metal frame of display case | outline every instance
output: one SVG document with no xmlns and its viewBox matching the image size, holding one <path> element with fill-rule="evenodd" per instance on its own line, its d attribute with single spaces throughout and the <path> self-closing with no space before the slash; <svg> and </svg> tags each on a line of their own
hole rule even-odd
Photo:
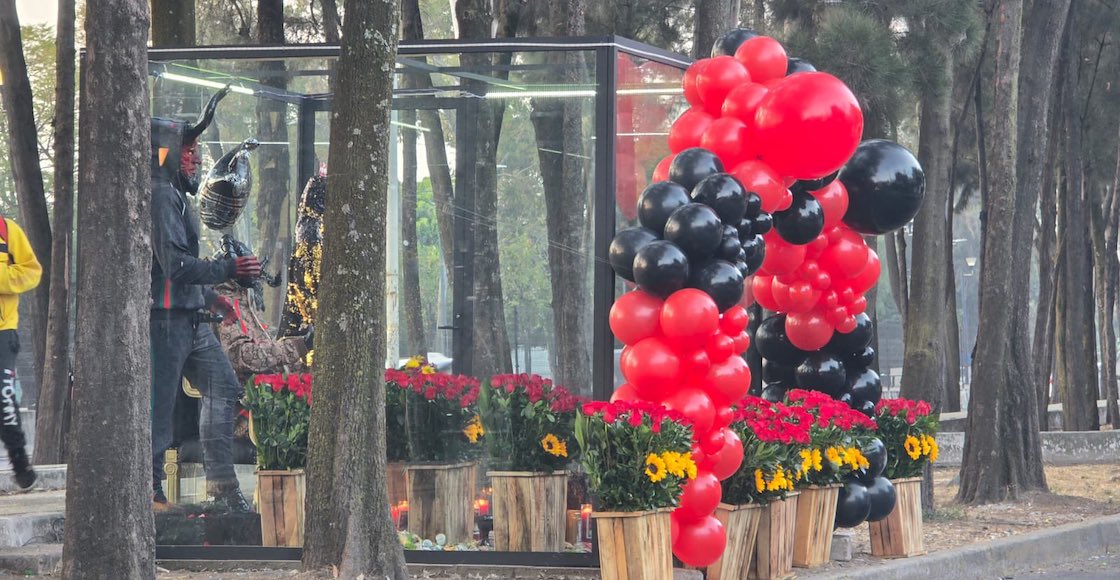
<svg viewBox="0 0 1120 580">
<path fill-rule="evenodd" d="M 617 128 L 618 55 L 632 55 L 683 70 L 692 62 L 688 57 L 614 35 L 589 37 L 486 39 L 478 40 L 430 40 L 400 43 L 397 59 L 444 54 L 563 51 L 595 51 L 595 158 L 593 226 L 594 238 L 592 366 L 592 393 L 596 400 L 608 400 L 614 388 L 614 340 L 607 320 L 615 295 L 615 276 L 608 262 L 608 248 L 616 230 L 615 175 L 615 139 Z M 288 45 L 280 46 L 219 46 L 176 48 L 150 48 L 148 54 L 150 63 L 184 60 L 253 60 L 295 58 L 336 58 L 341 54 L 339 45 Z M 589 567 L 598 566 L 597 543 L 593 540 L 591 553 L 467 552 L 405 551 L 407 562 L 415 564 L 454 564 Z M 315 114 L 330 110 L 330 94 L 299 94 L 262 86 L 256 96 L 280 100 L 298 107 L 296 162 L 299 185 L 315 174 Z M 299 560 L 303 551 L 298 548 L 274 548 L 255 546 L 162 546 L 155 548 L 158 560 Z M 457 291 L 465 285 L 456 283 L 453 301 L 453 358 L 456 372 L 470 372 L 462 366 L 469 348 L 472 312 L 466 297 Z M 430 96 L 432 108 L 459 109 L 475 98 Z M 394 96 L 394 109 L 419 109 L 416 96 Z M 462 260 L 457 251 L 456 266 L 472 270 L 469 260 Z M 456 238 L 462 234 L 457 226 Z"/>
</svg>

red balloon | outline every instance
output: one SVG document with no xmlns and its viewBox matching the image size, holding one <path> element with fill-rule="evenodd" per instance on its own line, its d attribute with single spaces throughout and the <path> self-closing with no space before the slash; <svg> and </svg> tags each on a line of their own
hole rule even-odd
<svg viewBox="0 0 1120 580">
<path fill-rule="evenodd" d="M 712 472 L 703 471 L 698 473 L 696 478 L 688 482 L 684 485 L 678 506 L 675 512 L 681 523 L 698 521 L 714 513 L 722 497 L 722 491 L 720 482 Z"/>
<path fill-rule="evenodd" d="M 706 66 L 698 72 L 696 79 L 696 87 L 707 111 L 714 116 L 720 116 L 725 98 L 733 89 L 741 84 L 750 82 L 750 76 L 746 68 L 739 62 L 732 57 L 724 55 L 712 58 Z"/>
<path fill-rule="evenodd" d="M 829 324 L 836 326 L 840 325 L 849 315 L 847 309 L 843 306 L 836 306 L 825 310 L 825 317 Z"/>
<path fill-rule="evenodd" d="M 846 334 L 851 332 L 856 328 L 857 324 L 854 316 L 848 315 L 841 322 L 836 325 L 836 331 Z"/>
<path fill-rule="evenodd" d="M 693 288 L 678 290 L 666 299 L 660 313 L 660 325 L 665 337 L 686 340 L 706 337 L 716 332 L 719 327 L 719 311 L 715 302 L 706 292 Z"/>
<path fill-rule="evenodd" d="M 671 525 L 671 540 L 673 546 L 677 543 L 680 533 L 681 525 L 675 517 L 670 517 Z"/>
<path fill-rule="evenodd" d="M 716 412 L 713 427 L 714 430 L 721 430 L 729 426 L 735 418 L 735 409 L 729 406 L 718 406 Z"/>
<path fill-rule="evenodd" d="M 710 471 L 710 466 L 711 462 L 709 456 L 702 451 L 701 446 L 698 442 L 694 442 L 691 447 L 691 456 L 697 467 L 698 472 L 703 471 Z"/>
<path fill-rule="evenodd" d="M 857 296 L 847 307 L 847 313 L 853 316 L 860 314 L 866 311 L 867 305 L 867 299 L 863 296 Z"/>
<path fill-rule="evenodd" d="M 848 278 L 853 278 L 857 276 L 868 267 L 869 257 L 869 249 L 866 243 L 858 233 L 846 228 L 838 228 L 841 232 L 821 256 L 819 261 L 825 269 Z M 769 245 L 766 250 L 769 254 Z"/>
<path fill-rule="evenodd" d="M 732 429 L 724 428 L 722 432 L 725 445 L 710 457 L 711 470 L 721 482 L 734 475 L 739 469 L 742 463 L 744 455 L 742 442 Z"/>
<path fill-rule="evenodd" d="M 681 370 L 681 361 L 668 343 L 662 337 L 651 337 L 638 342 L 625 352 L 620 360 L 621 371 L 629 383 L 646 399 L 656 401 L 663 399 L 678 383 Z"/>
<path fill-rule="evenodd" d="M 697 85 L 697 80 L 698 76 L 711 61 L 711 59 L 702 59 L 693 63 L 685 72 L 682 79 L 682 84 L 686 100 L 693 106 L 702 106 L 703 102 L 701 98 Z"/>
<path fill-rule="evenodd" d="M 684 382 L 694 382 L 701 381 L 707 374 L 712 364 L 712 362 L 708 352 L 703 349 L 696 349 L 686 354 L 682 358 L 683 373 Z"/>
<path fill-rule="evenodd" d="M 739 119 L 723 117 L 711 122 L 704 132 L 700 142 L 700 146 L 711 151 L 717 155 L 725 166 L 733 166 L 745 160 L 748 156 L 747 143 L 747 127 Z"/>
<path fill-rule="evenodd" d="M 797 313 L 789 314 L 785 322 L 786 333 L 791 343 L 802 350 L 815 351 L 826 345 L 832 336 L 834 328 L 820 313 L 814 311 L 807 313 Z"/>
<path fill-rule="evenodd" d="M 746 309 L 740 306 L 735 306 L 723 313 L 721 317 L 720 328 L 723 333 L 730 336 L 734 336 L 741 332 L 749 326 L 749 314 Z"/>
<path fill-rule="evenodd" d="M 843 289 L 839 294 L 839 303 L 844 304 L 849 304 L 854 301 L 857 296 L 855 292 L 849 287 Z"/>
<path fill-rule="evenodd" d="M 694 433 L 700 434 L 709 432 L 714 421 L 715 409 L 711 398 L 701 390 L 694 387 L 685 387 L 669 395 L 662 401 L 662 405 L 669 409 L 678 411 L 692 421 Z"/>
<path fill-rule="evenodd" d="M 826 235 L 822 234 L 806 245 L 807 251 L 807 257 L 817 259 L 828 247 L 830 243 L 829 239 Z"/>
<path fill-rule="evenodd" d="M 741 400 L 747 393 L 750 386 L 751 378 L 750 368 L 741 356 L 731 356 L 723 361 L 712 365 L 704 381 L 704 387 L 715 403 L 725 405 Z"/>
<path fill-rule="evenodd" d="M 831 183 L 820 189 L 811 193 L 821 206 L 824 214 L 824 230 L 828 230 L 840 224 L 847 210 L 849 203 L 848 194 L 840 179 L 834 179 Z"/>
<path fill-rule="evenodd" d="M 759 83 L 747 83 L 736 87 L 725 98 L 722 111 L 722 116 L 738 119 L 748 126 L 753 124 L 756 110 L 769 89 Z"/>
<path fill-rule="evenodd" d="M 735 58 L 744 64 L 755 82 L 764 82 L 785 77 L 787 72 L 788 58 L 785 50 L 777 40 L 766 36 L 756 36 L 743 43 L 736 51 Z"/>
<path fill-rule="evenodd" d="M 733 354 L 735 343 L 733 337 L 722 333 L 713 334 L 708 340 L 706 347 L 707 353 L 712 363 L 721 363 Z"/>
<path fill-rule="evenodd" d="M 771 285 L 771 289 L 774 300 L 778 307 L 775 311 L 780 312 L 789 312 L 791 308 L 791 303 L 789 295 L 789 285 L 780 276 L 774 278 Z"/>
<path fill-rule="evenodd" d="M 643 400 L 640 395 L 629 383 L 622 383 L 614 392 L 610 398 L 611 403 L 619 401 L 630 402 Z"/>
<path fill-rule="evenodd" d="M 762 159 L 781 175 L 802 179 L 819 179 L 839 169 L 854 153 L 862 135 L 863 119 L 858 100 L 843 82 L 830 74 L 818 72 L 806 72 L 793 75 L 785 79 L 768 93 L 757 110 L 751 136 L 758 142 Z M 813 147 L 806 147 L 805 138 L 812 135 Z"/>
<path fill-rule="evenodd" d="M 638 290 L 622 294 L 612 307 L 609 316 L 609 322 L 612 332 L 623 344 L 632 345 L 644 339 L 657 335 L 659 331 L 659 322 L 662 311 L 662 301 L 658 298 L 643 291 Z"/>
<path fill-rule="evenodd" d="M 762 210 L 769 213 L 773 213 L 788 208 L 792 202 L 792 195 L 783 183 L 779 174 L 766 164 L 756 160 L 748 160 L 735 166 L 731 173 L 744 187 L 746 191 L 756 192 L 760 197 L 762 202 Z"/>
<path fill-rule="evenodd" d="M 805 258 L 806 250 L 804 246 L 790 244 L 781 238 L 774 229 L 764 235 L 766 251 L 761 269 L 772 275 L 782 275 L 792 273 L 801 265 Z"/>
<path fill-rule="evenodd" d="M 693 107 L 686 111 L 674 122 L 669 131 L 668 140 L 670 151 L 676 153 L 688 148 L 700 146 L 702 136 L 714 119 L 700 107 Z"/>
<path fill-rule="evenodd" d="M 735 344 L 734 353 L 740 355 L 747 351 L 750 346 L 751 342 L 750 334 L 746 331 L 742 331 L 735 339 Z"/>
<path fill-rule="evenodd" d="M 861 294 L 866 292 L 875 287 L 881 274 L 881 265 L 880 260 L 876 252 L 869 248 L 868 252 L 867 265 L 863 271 L 855 277 L 849 280 L 849 285 L 853 292 Z"/>
<path fill-rule="evenodd" d="M 657 165 L 652 175 L 651 181 L 656 182 L 664 181 L 668 180 L 670 166 L 676 155 L 675 153 L 662 159 Z"/>
<path fill-rule="evenodd" d="M 839 296 L 835 290 L 830 290 L 822 293 L 822 298 L 819 303 L 825 307 L 825 309 L 829 309 L 837 307 L 840 303 Z"/>
<path fill-rule="evenodd" d="M 758 303 L 761 307 L 767 310 L 774 311 L 778 311 L 778 305 L 773 296 L 772 289 L 772 285 L 773 277 L 760 274 L 754 276 L 751 285 L 751 292 Z"/>
<path fill-rule="evenodd" d="M 725 434 L 731 430 L 711 430 L 702 435 L 693 435 L 699 442 L 700 450 L 707 456 L 710 461 L 714 461 L 716 454 L 725 446 Z"/>
<path fill-rule="evenodd" d="M 807 312 L 815 306 L 820 296 L 820 292 L 807 282 L 801 281 L 791 284 L 788 288 L 789 312 Z"/>
<path fill-rule="evenodd" d="M 673 545 L 673 554 L 685 564 L 692 567 L 703 568 L 715 563 L 722 556 L 727 543 L 726 532 L 722 523 L 715 516 L 709 516 L 697 522 L 687 523 L 681 522 L 677 540 Z"/>
</svg>

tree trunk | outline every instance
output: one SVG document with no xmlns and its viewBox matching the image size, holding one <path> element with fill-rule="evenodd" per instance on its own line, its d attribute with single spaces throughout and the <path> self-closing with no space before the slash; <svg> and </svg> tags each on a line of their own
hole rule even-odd
<svg viewBox="0 0 1120 580">
<path fill-rule="evenodd" d="M 323 15 L 324 35 L 327 43 L 336 44 L 340 42 L 341 21 L 336 0 L 321 0 L 321 4 Z"/>
<path fill-rule="evenodd" d="M 1118 408 L 1118 392 L 1120 385 L 1116 376 L 1116 338 L 1114 325 L 1116 301 L 1120 290 L 1120 259 L 1117 254 L 1120 235 L 1120 135 L 1117 137 L 1117 161 L 1113 179 L 1111 203 L 1106 214 L 1106 260 L 1108 275 L 1106 289 L 1107 302 L 1105 306 L 1106 344 L 1110 345 L 1111 355 L 1106 362 L 1113 367 L 1113 379 L 1105 384 L 1109 421 L 1114 429 L 1120 429 L 1120 408 Z"/>
<path fill-rule="evenodd" d="M 1023 9 L 1023 0 L 999 0 L 991 11 L 991 34 L 994 41 L 994 67 L 991 115 L 987 133 L 993 146 L 987 151 L 988 190 L 984 205 L 986 217 L 980 295 L 979 335 L 986 338 L 977 344 L 958 499 L 969 504 L 999 501 L 1033 489 L 1046 489 L 1041 459 L 1041 445 L 1034 405 L 1035 391 L 1026 385 L 1025 362 L 1017 360 L 1012 332 L 1014 307 L 1021 294 L 1029 291 L 1026 284 L 1019 287 L 1007 282 L 1018 278 L 1021 260 L 1007 258 L 1024 249 L 1014 243 L 1017 225 L 1017 178 L 1016 173 L 1019 72 Z"/>
<path fill-rule="evenodd" d="M 349 145 L 330 149 L 330 195 L 324 217 L 323 271 L 332 274 L 323 278 L 319 293 L 319 336 L 314 370 L 316 395 L 309 435 L 307 513 L 303 563 L 312 570 L 336 565 L 338 578 L 370 577 L 406 580 L 408 576 L 398 536 L 388 511 L 387 470 L 383 367 L 386 351 L 386 323 L 385 296 L 387 194 L 389 185 L 390 119 L 393 68 L 397 51 L 398 3 L 347 0 L 331 127 L 331 142 Z"/>
<path fill-rule="evenodd" d="M 692 58 L 699 59 L 711 56 L 711 50 L 716 40 L 725 32 L 736 25 L 738 21 L 737 15 L 732 14 L 732 2 L 728 0 L 695 0 L 695 13 Z"/>
<path fill-rule="evenodd" d="M 765 0 L 753 0 L 752 21 L 752 25 L 755 31 L 761 34 L 766 30 L 766 5 Z"/>
<path fill-rule="evenodd" d="M 427 355 L 428 349 L 423 317 L 423 304 L 420 286 L 419 261 L 417 231 L 417 132 L 415 128 L 417 116 L 415 110 L 400 111 L 402 143 L 402 161 L 403 179 L 401 185 L 401 228 L 402 254 L 400 258 L 403 269 L 402 304 L 404 311 L 407 340 L 408 355 Z"/>
<path fill-rule="evenodd" d="M 888 282 L 894 303 L 899 312 L 902 326 L 906 326 L 906 314 L 908 310 L 908 293 L 905 240 L 905 233 L 900 230 L 894 233 L 888 234 L 885 238 L 888 275 Z"/>
<path fill-rule="evenodd" d="M 152 20 L 152 46 L 167 47 L 186 47 L 195 46 L 196 40 L 195 0 L 151 0 Z"/>
<path fill-rule="evenodd" d="M 0 78 L 4 79 L 0 87 L 0 96 L 6 116 L 10 159 L 20 214 L 19 221 L 44 272 L 51 272 L 51 232 L 40 162 L 37 127 L 34 115 L 32 93 L 23 50 L 19 22 L 14 0 L 0 0 Z M 35 385 L 42 384 L 42 363 L 45 359 L 45 348 L 50 286 L 49 276 L 44 276 L 36 290 L 29 297 L 29 313 L 34 359 L 37 363 Z"/>
<path fill-rule="evenodd" d="M 1057 200 L 1055 192 L 1057 185 L 1054 169 L 1048 169 L 1039 201 L 1041 220 L 1038 245 L 1039 267 L 1039 298 L 1036 306 L 1032 356 L 1033 381 L 1038 396 L 1037 405 L 1040 428 L 1045 431 L 1048 427 L 1048 409 L 1052 371 L 1054 366 L 1055 310 L 1057 282 L 1056 278 L 1059 250 L 1056 238 Z M 1057 151 L 1054 146 L 1061 131 L 1051 131 L 1051 151 Z"/>
<path fill-rule="evenodd" d="M 78 197 L 78 252 L 75 385 L 71 439 L 74 443 L 68 466 L 62 576 L 67 579 L 154 578 L 154 524 L 151 507 L 150 382 L 149 323 L 151 250 L 149 102 L 147 72 L 148 3 L 144 0 L 87 0 L 85 81 L 81 107 L 79 191 L 97 193 Z"/>
<path fill-rule="evenodd" d="M 53 259 L 49 275 L 51 279 L 47 332 L 42 374 L 43 380 L 39 385 L 34 461 L 41 465 L 66 463 L 67 453 L 67 435 L 70 416 L 70 290 L 69 286 L 70 246 L 73 226 L 74 164 L 75 52 L 75 0 L 59 0 L 56 36 L 56 85 L 54 127 L 54 218 L 52 244 Z"/>
<path fill-rule="evenodd" d="M 1097 338 L 1100 349 L 1100 379 L 1105 387 L 1102 394 L 1106 400 L 1107 421 L 1111 423 L 1114 417 L 1112 391 L 1108 386 L 1116 383 L 1116 351 L 1114 322 L 1111 305 L 1114 301 L 1113 290 L 1110 283 L 1113 261 L 1117 258 L 1114 251 L 1111 257 L 1107 255 L 1108 247 L 1107 233 L 1104 219 L 1114 202 L 1115 192 L 1108 187 L 1098 199 L 1091 199 L 1088 209 L 1093 259 L 1093 284 L 1095 303 Z"/>
</svg>

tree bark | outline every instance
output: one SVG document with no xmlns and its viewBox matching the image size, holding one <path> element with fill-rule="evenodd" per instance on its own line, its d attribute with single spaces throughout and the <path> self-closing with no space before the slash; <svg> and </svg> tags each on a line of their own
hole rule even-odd
<svg viewBox="0 0 1120 580">
<path fill-rule="evenodd" d="M 41 465 L 66 463 L 67 453 L 67 435 L 70 416 L 70 289 L 69 276 L 71 235 L 73 227 L 74 162 L 75 54 L 75 0 L 59 0 L 56 34 L 56 84 L 54 129 L 54 217 L 52 247 L 53 260 L 49 274 L 51 280 L 45 354 L 37 406 L 35 462 Z"/>
<path fill-rule="evenodd" d="M 1116 197 L 1114 189 L 1106 188 L 1098 199 L 1091 199 L 1088 209 L 1093 258 L 1093 274 L 1097 338 L 1100 350 L 1100 379 L 1105 387 L 1102 394 L 1106 401 L 1107 421 L 1111 423 L 1115 416 L 1113 407 L 1115 403 L 1111 390 L 1108 386 L 1117 383 L 1116 366 L 1116 334 L 1113 322 L 1114 289 L 1111 284 L 1111 275 L 1114 270 L 1113 265 L 1116 259 L 1116 252 L 1108 255 L 1108 229 L 1115 229 L 1106 227 L 1105 216 L 1109 214 Z M 1097 409 L 1094 401 L 1094 416 Z"/>
<path fill-rule="evenodd" d="M 68 464 L 63 560 L 63 579 L 154 578 L 154 525 L 151 507 L 150 381 L 149 322 L 151 250 L 149 100 L 147 85 L 147 46 L 149 16 L 147 0 L 87 0 L 86 25 L 87 58 L 81 107 L 79 191 L 97 193 L 78 197 L 78 277 L 74 407 L 71 438 L 75 445 Z"/>
<path fill-rule="evenodd" d="M 151 0 L 152 20 L 152 40 L 153 46 L 166 47 L 188 47 L 196 45 L 196 33 L 195 0 Z"/>
<path fill-rule="evenodd" d="M 1052 371 L 1054 366 L 1055 310 L 1057 282 L 1056 278 L 1059 250 L 1059 245 L 1056 239 L 1057 202 L 1056 191 L 1057 185 L 1056 162 L 1050 161 L 1039 201 L 1039 212 L 1042 218 L 1038 237 L 1039 287 L 1039 297 L 1036 307 L 1033 343 L 1031 352 L 1032 364 L 1032 378 L 1038 396 L 1037 405 L 1040 429 L 1048 429 L 1048 409 Z M 1057 153 L 1061 131 L 1051 131 L 1049 151 Z"/>
<path fill-rule="evenodd" d="M 316 394 L 309 435 L 307 513 L 303 565 L 314 570 L 336 565 L 341 578 L 371 577 L 404 580 L 408 577 L 398 536 L 388 511 L 387 472 L 383 367 L 386 351 L 385 293 L 387 196 L 389 187 L 390 123 L 393 72 L 397 48 L 399 3 L 347 0 L 331 127 L 331 142 L 350 145 L 332 147 L 329 160 L 330 194 L 324 217 L 323 271 L 332 274 L 323 278 L 319 293 L 319 338 L 314 369 Z"/>
<path fill-rule="evenodd" d="M 1115 363 L 1117 354 L 1116 338 L 1114 326 L 1116 301 L 1120 292 L 1120 259 L 1117 255 L 1120 235 L 1120 135 L 1117 137 L 1117 158 L 1112 187 L 1112 196 L 1106 217 L 1108 225 L 1106 231 L 1106 259 L 1108 274 L 1106 289 L 1107 302 L 1105 306 L 1106 342 L 1110 346 L 1111 354 L 1107 361 L 1113 368 L 1113 380 L 1106 382 L 1105 386 L 1109 417 L 1109 421 L 1114 429 L 1120 429 L 1120 408 L 1118 408 L 1118 391 L 1120 387 L 1116 376 Z"/>
<path fill-rule="evenodd" d="M 423 304 L 420 286 L 419 261 L 417 231 L 417 132 L 415 128 L 417 116 L 415 110 L 400 111 L 402 143 L 402 161 L 403 179 L 401 185 L 401 227 L 402 253 L 400 257 L 403 271 L 403 285 L 402 294 L 408 350 L 409 355 L 427 355 L 428 349 L 423 317 Z"/>
<path fill-rule="evenodd" d="M 980 295 L 979 335 L 986 339 L 977 343 L 958 500 L 970 504 L 999 501 L 1033 489 L 1045 489 L 1045 476 L 1042 469 L 1040 440 L 1034 403 L 1035 390 L 1027 387 L 1026 360 L 1017 360 L 1012 320 L 1017 302 L 1028 289 L 1027 284 L 1017 287 L 1007 281 L 1017 279 L 1023 266 L 1014 253 L 1023 253 L 1023 246 L 1016 246 L 1014 240 L 1022 220 L 1018 220 L 1016 163 L 1018 151 L 1017 124 L 1019 116 L 1019 80 L 1023 10 L 1023 0 L 997 0 L 990 15 L 994 65 L 991 116 L 987 133 L 993 146 L 987 151 L 988 192 L 985 201 L 985 229 Z"/>
<path fill-rule="evenodd" d="M 732 13 L 733 3 L 729 0 L 695 0 L 695 11 L 693 45 L 693 59 L 699 59 L 711 56 L 711 50 L 718 37 L 738 22 L 738 17 Z"/>
<path fill-rule="evenodd" d="M 327 43 L 336 44 L 340 42 L 341 20 L 336 0 L 320 0 L 323 13 L 324 35 Z"/>
<path fill-rule="evenodd" d="M 0 75 L 3 79 L 0 91 L 7 122 L 10 160 L 19 208 L 20 223 L 44 272 L 51 272 L 51 232 L 38 147 L 38 132 L 33 109 L 33 98 L 23 50 L 19 22 L 14 0 L 0 0 Z M 42 384 L 42 362 L 45 358 L 46 331 L 49 308 L 50 283 L 49 276 L 45 276 L 30 297 L 29 312 L 34 359 L 37 363 L 35 385 Z"/>
</svg>

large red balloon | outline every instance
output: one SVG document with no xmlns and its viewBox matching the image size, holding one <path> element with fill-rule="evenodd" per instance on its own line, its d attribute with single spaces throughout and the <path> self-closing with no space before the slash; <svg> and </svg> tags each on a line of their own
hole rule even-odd
<svg viewBox="0 0 1120 580">
<path fill-rule="evenodd" d="M 668 140 L 669 148 L 672 153 L 678 153 L 685 149 L 699 146 L 705 131 L 714 119 L 700 107 L 693 107 L 686 111 L 674 122 L 669 131 Z"/>
<path fill-rule="evenodd" d="M 709 433 L 715 417 L 715 409 L 711 398 L 701 390 L 694 387 L 685 387 L 670 394 L 662 401 L 662 405 L 669 409 L 678 411 L 692 421 L 694 433 L 699 434 Z"/>
<path fill-rule="evenodd" d="M 722 432 L 725 445 L 709 457 L 713 474 L 722 481 L 730 477 L 738 471 L 742 463 L 744 455 L 742 442 L 732 429 L 724 428 Z"/>
<path fill-rule="evenodd" d="M 834 328 L 821 313 L 813 311 L 806 313 L 796 313 L 788 315 L 785 323 L 786 333 L 791 343 L 800 349 L 807 351 L 815 351 L 825 346 L 831 338 Z"/>
<path fill-rule="evenodd" d="M 708 355 L 712 363 L 721 363 L 734 354 L 735 342 L 733 337 L 720 332 L 711 336 L 707 341 L 705 348 Z"/>
<path fill-rule="evenodd" d="M 712 365 L 704 382 L 705 389 L 716 404 L 725 405 L 739 401 L 745 396 L 750 386 L 751 378 L 750 368 L 741 356 L 730 356 L 723 361 Z"/>
<path fill-rule="evenodd" d="M 828 230 L 840 224 L 847 210 L 849 203 L 847 191 L 839 179 L 835 179 L 823 188 L 810 193 L 821 206 L 824 217 L 824 223 L 823 230 Z"/>
<path fill-rule="evenodd" d="M 713 429 L 721 430 L 729 426 L 734 419 L 736 413 L 735 409 L 729 406 L 721 406 L 717 408 L 713 425 Z"/>
<path fill-rule="evenodd" d="M 881 265 L 880 260 L 876 252 L 869 247 L 867 261 L 867 265 L 862 272 L 855 277 L 850 279 L 848 283 L 853 292 L 860 294 L 867 292 L 876 285 L 881 273 Z"/>
<path fill-rule="evenodd" d="M 698 76 L 711 61 L 711 59 L 701 59 L 693 63 L 685 72 L 682 79 L 682 84 L 685 98 L 692 106 L 702 106 L 703 102 L 698 89 L 697 82 Z"/>
<path fill-rule="evenodd" d="M 819 179 L 839 169 L 855 151 L 862 135 L 863 119 L 858 100 L 843 82 L 830 74 L 818 72 L 803 72 L 788 77 L 768 93 L 758 108 L 751 134 L 758 142 L 761 158 L 781 175 L 802 179 Z"/>
<path fill-rule="evenodd" d="M 722 450 L 726 443 L 724 435 L 728 430 L 720 429 L 722 430 L 711 430 L 704 434 L 697 434 L 693 437 L 698 441 L 700 449 L 708 457 L 710 461 L 714 460 L 715 454 Z"/>
<path fill-rule="evenodd" d="M 785 77 L 787 70 L 788 58 L 785 50 L 777 40 L 766 36 L 757 36 L 747 40 L 736 51 L 735 58 L 744 64 L 755 82 L 764 82 Z"/>
<path fill-rule="evenodd" d="M 864 240 L 858 233 L 846 228 L 837 228 L 840 233 L 834 236 L 830 235 L 831 244 L 821 255 L 819 261 L 824 269 L 847 278 L 854 278 L 863 272 L 869 265 L 869 248 Z M 769 245 L 766 250 L 769 252 Z"/>
<path fill-rule="evenodd" d="M 774 229 L 763 236 L 767 248 L 761 268 L 765 273 L 776 276 L 790 274 L 800 267 L 806 256 L 806 246 L 790 244 L 780 237 Z"/>
<path fill-rule="evenodd" d="M 753 277 L 751 284 L 751 292 L 758 303 L 763 309 L 773 311 L 778 311 L 778 304 L 773 296 L 772 289 L 773 276 L 758 274 Z"/>
<path fill-rule="evenodd" d="M 610 398 L 611 403 L 619 401 L 628 402 L 638 401 L 642 400 L 641 395 L 628 383 L 622 383 L 612 394 Z"/>
<path fill-rule="evenodd" d="M 677 155 L 674 153 L 662 159 L 656 166 L 651 178 L 651 182 L 659 182 L 668 180 L 670 166 Z"/>
<path fill-rule="evenodd" d="M 613 334 L 625 345 L 632 345 L 644 339 L 657 335 L 659 331 L 659 323 L 662 312 L 662 301 L 658 298 L 643 291 L 637 290 L 622 295 L 613 305 L 609 314 L 609 324 Z"/>
<path fill-rule="evenodd" d="M 783 183 L 779 174 L 766 164 L 760 161 L 748 160 L 735 166 L 731 173 L 742 184 L 746 191 L 754 192 L 758 194 L 762 202 L 762 210 L 771 213 L 789 208 L 792 203 L 792 194 Z"/>
<path fill-rule="evenodd" d="M 747 69 L 739 62 L 730 56 L 720 56 L 710 59 L 709 63 L 698 72 L 696 79 L 696 87 L 707 111 L 714 116 L 720 116 L 725 97 L 736 87 L 751 80 Z"/>
<path fill-rule="evenodd" d="M 679 381 L 681 369 L 681 361 L 670 345 L 662 337 L 651 337 L 637 343 L 624 352 L 620 360 L 621 371 L 626 379 L 646 400 L 659 401 L 669 394 Z"/>
<path fill-rule="evenodd" d="M 722 523 L 715 516 L 709 516 L 699 521 L 690 523 L 681 522 L 677 539 L 673 546 L 673 552 L 675 556 L 687 565 L 699 568 L 706 567 L 716 562 L 722 555 L 727 543 L 726 532 Z"/>
<path fill-rule="evenodd" d="M 666 337 L 674 339 L 694 339 L 707 337 L 719 329 L 719 310 L 715 302 L 706 292 L 693 288 L 678 290 L 666 299 L 660 313 L 660 323 L 662 331 Z"/>
<path fill-rule="evenodd" d="M 771 284 L 771 292 L 775 302 L 779 307 L 774 311 L 781 312 L 788 312 L 792 309 L 789 294 L 789 285 L 784 282 L 780 276 L 774 278 Z"/>
<path fill-rule="evenodd" d="M 732 167 L 746 159 L 748 154 L 747 143 L 747 126 L 741 121 L 734 118 L 723 117 L 712 121 L 705 130 L 700 142 L 700 146 L 711 151 L 717 155 L 726 167 Z"/>
<path fill-rule="evenodd" d="M 740 85 L 732 90 L 725 98 L 721 116 L 735 118 L 747 125 L 753 124 L 756 111 L 769 89 L 759 83 L 750 83 Z"/>
<path fill-rule="evenodd" d="M 714 513 L 719 504 L 722 494 L 720 482 L 711 472 L 704 471 L 698 473 L 696 478 L 686 483 L 683 489 L 678 508 L 674 511 L 682 523 L 698 521 Z"/>
<path fill-rule="evenodd" d="M 746 309 L 740 306 L 735 306 L 723 313 L 721 317 L 720 328 L 723 333 L 732 336 L 736 335 L 748 327 L 749 323 L 749 315 Z"/>
<path fill-rule="evenodd" d="M 707 374 L 712 364 L 711 357 L 705 349 L 698 348 L 685 354 L 681 357 L 682 367 L 682 376 L 683 382 L 697 382 L 702 381 Z"/>
</svg>

